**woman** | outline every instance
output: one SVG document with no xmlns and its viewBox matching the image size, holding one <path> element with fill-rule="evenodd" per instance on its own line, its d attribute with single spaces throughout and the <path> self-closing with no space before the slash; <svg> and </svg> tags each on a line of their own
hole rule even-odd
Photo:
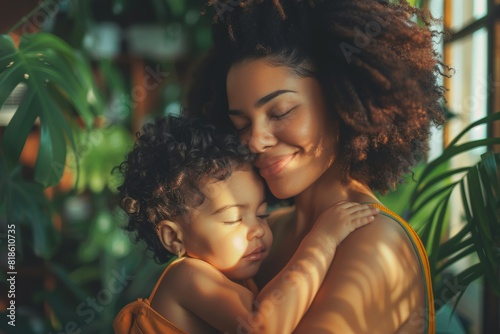
<svg viewBox="0 0 500 334">
<path fill-rule="evenodd" d="M 270 256 L 263 264 L 256 280 L 262 287 L 285 265 L 312 226 L 308 222 L 314 221 L 326 208 L 341 200 L 378 203 L 373 191 L 385 192 L 396 184 L 426 152 L 430 124 L 442 124 L 444 117 L 440 106 L 443 90 L 436 82 L 440 73 L 432 41 L 435 33 L 430 30 L 430 15 L 403 3 L 398 5 L 373 0 L 275 1 L 215 2 L 216 13 L 213 25 L 214 48 L 200 66 L 188 98 L 188 110 L 206 115 L 224 127 L 236 129 L 241 139 L 257 156 L 255 165 L 276 198 L 294 198 L 294 207 L 275 211 L 270 219 L 275 238 Z M 388 214 L 377 217 L 374 223 L 351 234 L 338 249 L 337 255 L 312 305 L 297 327 L 296 333 L 434 333 L 433 303 L 426 256 L 419 240 L 407 226 L 380 204 L 375 204 Z M 253 325 L 249 320 L 247 330 L 251 333 Z M 267 315 L 273 316 L 271 306 Z"/>
</svg>

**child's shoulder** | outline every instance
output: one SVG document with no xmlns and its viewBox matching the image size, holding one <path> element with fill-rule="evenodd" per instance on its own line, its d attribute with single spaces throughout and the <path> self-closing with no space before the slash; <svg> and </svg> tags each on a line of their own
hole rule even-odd
<svg viewBox="0 0 500 334">
<path fill-rule="evenodd" d="M 170 264 L 159 279 L 155 288 L 152 293 L 150 298 L 152 307 L 162 314 L 169 314 L 180 305 L 185 304 L 186 298 L 191 298 L 191 296 L 200 296 L 224 284 L 223 280 L 227 278 L 218 270 L 207 262 L 193 258 L 182 258 Z"/>
<path fill-rule="evenodd" d="M 202 260 L 194 258 L 185 257 L 177 260 L 169 266 L 168 270 L 162 279 L 163 282 L 168 282 L 168 285 L 177 287 L 182 286 L 187 287 L 191 284 L 197 284 L 201 282 L 205 284 L 216 281 L 227 279 L 221 272 L 210 264 Z"/>
</svg>

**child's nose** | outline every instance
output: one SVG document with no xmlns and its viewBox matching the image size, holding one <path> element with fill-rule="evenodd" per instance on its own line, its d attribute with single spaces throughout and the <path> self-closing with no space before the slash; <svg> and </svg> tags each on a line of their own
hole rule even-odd
<svg viewBox="0 0 500 334">
<path fill-rule="evenodd" d="M 265 230 L 262 224 L 259 220 L 259 219 L 256 218 L 252 220 L 252 225 L 250 226 L 248 238 L 250 240 L 257 238 L 262 238 L 265 234 Z"/>
</svg>

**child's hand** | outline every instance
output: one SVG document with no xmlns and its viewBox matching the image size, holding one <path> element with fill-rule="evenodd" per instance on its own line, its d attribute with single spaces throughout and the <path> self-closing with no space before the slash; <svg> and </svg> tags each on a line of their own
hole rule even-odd
<svg viewBox="0 0 500 334">
<path fill-rule="evenodd" d="M 328 235 L 334 238 L 335 245 L 338 245 L 352 232 L 356 229 L 365 225 L 373 221 L 375 215 L 379 214 L 379 210 L 368 205 L 351 202 L 342 201 L 337 203 L 321 213 L 315 223 L 315 228 L 320 228 Z"/>
</svg>

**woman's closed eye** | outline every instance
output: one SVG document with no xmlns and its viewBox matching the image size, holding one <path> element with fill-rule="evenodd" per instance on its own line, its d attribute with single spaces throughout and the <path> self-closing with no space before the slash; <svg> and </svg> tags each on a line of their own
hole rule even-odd
<svg viewBox="0 0 500 334">
<path fill-rule="evenodd" d="M 235 125 L 236 132 L 240 135 L 244 133 L 244 132 L 250 128 L 250 125 L 246 125 L 241 127 L 239 127 Z"/>
<path fill-rule="evenodd" d="M 271 117 L 278 120 L 283 118 L 287 116 L 294 110 L 298 107 L 298 105 L 294 107 L 285 111 L 279 112 L 281 111 L 277 111 L 273 113 Z"/>
<path fill-rule="evenodd" d="M 233 117 L 235 118 L 230 117 L 234 127 L 238 134 L 240 134 L 244 132 L 250 127 L 250 123 L 241 119 L 239 118 L 241 117 Z"/>
</svg>

